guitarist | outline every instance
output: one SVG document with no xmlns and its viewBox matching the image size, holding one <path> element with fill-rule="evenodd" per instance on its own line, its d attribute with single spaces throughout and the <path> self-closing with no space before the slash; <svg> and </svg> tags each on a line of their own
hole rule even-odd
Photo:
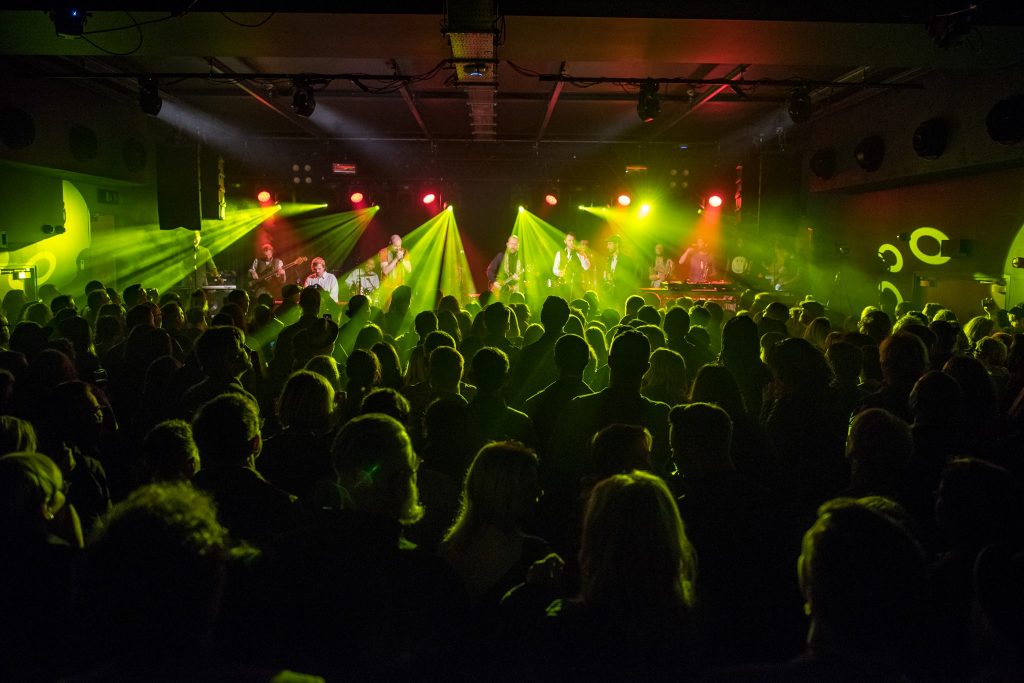
<svg viewBox="0 0 1024 683">
<path fill-rule="evenodd" d="M 518 253 L 519 245 L 519 238 L 515 235 L 511 235 L 506 242 L 506 249 L 495 256 L 488 265 L 486 273 L 490 289 L 493 293 L 497 295 L 519 291 L 524 273 L 523 261 Z"/>
<path fill-rule="evenodd" d="M 257 256 L 252 263 L 249 272 L 251 279 L 249 286 L 251 294 L 256 294 L 262 290 L 268 291 L 275 299 L 280 298 L 280 292 L 286 277 L 284 265 L 281 259 L 275 258 L 273 246 L 269 243 L 263 243 L 260 248 L 261 256 Z"/>
</svg>

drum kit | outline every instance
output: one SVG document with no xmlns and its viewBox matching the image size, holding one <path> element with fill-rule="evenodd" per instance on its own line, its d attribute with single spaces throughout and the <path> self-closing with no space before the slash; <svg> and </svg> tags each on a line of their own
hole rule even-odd
<svg viewBox="0 0 1024 683">
<path fill-rule="evenodd" d="M 345 279 L 351 295 L 358 295 L 371 296 L 376 290 L 380 288 L 380 278 L 377 272 L 371 267 L 360 266 L 351 272 Z"/>
</svg>

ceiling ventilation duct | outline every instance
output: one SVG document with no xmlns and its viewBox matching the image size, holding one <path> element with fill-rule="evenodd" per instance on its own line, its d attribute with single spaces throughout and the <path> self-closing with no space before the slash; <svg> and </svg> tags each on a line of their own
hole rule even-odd
<svg viewBox="0 0 1024 683">
<path fill-rule="evenodd" d="M 498 19 L 495 0 L 449 0 L 443 30 L 450 44 L 455 68 L 455 82 L 466 89 L 473 138 L 480 140 L 496 140 L 496 112 Z"/>
</svg>

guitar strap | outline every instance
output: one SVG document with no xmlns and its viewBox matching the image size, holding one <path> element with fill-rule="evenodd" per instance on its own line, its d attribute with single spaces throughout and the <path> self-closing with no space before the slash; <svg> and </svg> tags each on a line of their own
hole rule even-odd
<svg viewBox="0 0 1024 683">
<path fill-rule="evenodd" d="M 518 253 L 510 253 L 506 251 L 505 256 L 503 259 L 502 268 L 503 273 L 506 279 L 517 272 L 518 262 Z"/>
<path fill-rule="evenodd" d="M 275 271 L 284 264 L 277 258 L 275 258 L 270 261 L 266 262 L 261 259 L 257 259 L 255 262 L 255 269 L 259 277 L 262 278 L 267 274 Z"/>
</svg>

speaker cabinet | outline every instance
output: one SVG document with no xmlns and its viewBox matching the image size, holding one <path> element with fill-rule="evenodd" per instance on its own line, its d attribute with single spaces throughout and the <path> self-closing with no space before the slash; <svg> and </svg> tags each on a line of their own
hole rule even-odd
<svg viewBox="0 0 1024 683">
<path fill-rule="evenodd" d="M 197 146 L 161 146 L 158 150 L 157 158 L 158 212 L 160 228 L 164 230 L 176 229 L 180 227 L 192 230 L 201 230 L 201 208 L 199 170 L 199 150 Z"/>
<path fill-rule="evenodd" d="M 739 217 L 741 224 L 758 232 L 788 235 L 795 231 L 801 214 L 802 204 L 802 159 L 800 155 L 786 152 L 762 152 L 743 163 L 742 182 L 742 210 Z"/>
</svg>

